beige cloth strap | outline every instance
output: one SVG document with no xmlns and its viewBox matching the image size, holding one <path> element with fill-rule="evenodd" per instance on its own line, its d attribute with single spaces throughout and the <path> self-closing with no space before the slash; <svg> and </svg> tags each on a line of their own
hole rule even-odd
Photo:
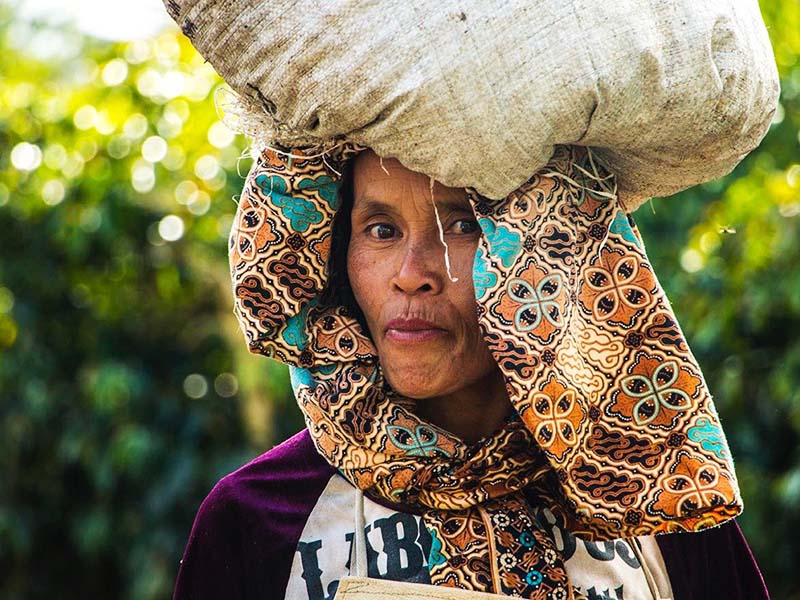
<svg viewBox="0 0 800 600">
<path fill-rule="evenodd" d="M 353 543 L 351 548 L 350 565 L 351 563 L 350 571 L 357 578 L 366 578 L 368 574 L 367 562 L 366 537 L 365 529 L 366 525 L 364 510 L 364 498 L 363 491 L 359 488 L 355 486 L 354 519 L 354 532 Z"/>
<path fill-rule="evenodd" d="M 495 594 L 421 584 L 401 582 L 360 577 L 345 577 L 341 580 L 334 600 L 479 600 L 494 600 L 508 597 Z"/>
</svg>

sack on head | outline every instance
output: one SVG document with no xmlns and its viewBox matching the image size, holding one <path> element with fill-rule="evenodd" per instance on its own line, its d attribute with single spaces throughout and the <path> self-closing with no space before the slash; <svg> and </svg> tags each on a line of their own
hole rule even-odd
<svg viewBox="0 0 800 600">
<path fill-rule="evenodd" d="M 488 198 L 504 198 L 548 162 L 555 144 L 589 145 L 618 177 L 622 202 L 631 211 L 649 196 L 664 196 L 728 173 L 762 139 L 776 109 L 779 87 L 774 58 L 756 0 L 614 0 L 606 3 L 589 0 L 270 0 L 164 0 L 169 12 L 198 50 L 255 111 L 262 141 L 290 147 L 323 145 L 341 139 L 370 147 L 381 156 L 395 156 L 408 168 L 425 173 L 449 187 L 471 187 Z"/>
</svg>

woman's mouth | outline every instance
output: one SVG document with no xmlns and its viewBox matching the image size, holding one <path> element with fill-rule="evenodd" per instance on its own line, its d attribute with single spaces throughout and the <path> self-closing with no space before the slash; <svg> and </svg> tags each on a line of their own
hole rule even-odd
<svg viewBox="0 0 800 600">
<path fill-rule="evenodd" d="M 428 341 L 435 339 L 446 334 L 448 332 L 434 323 L 419 319 L 414 318 L 410 319 L 400 319 L 392 319 L 386 326 L 385 337 L 392 341 L 402 343 L 416 343 Z"/>
</svg>

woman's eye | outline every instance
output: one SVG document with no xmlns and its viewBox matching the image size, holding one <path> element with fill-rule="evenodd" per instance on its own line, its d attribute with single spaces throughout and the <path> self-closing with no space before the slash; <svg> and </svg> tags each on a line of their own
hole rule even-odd
<svg viewBox="0 0 800 600">
<path fill-rule="evenodd" d="M 379 223 L 368 227 L 368 233 L 373 237 L 379 239 L 389 239 L 393 237 L 396 232 L 395 228 L 393 226 L 383 223 Z"/>
<path fill-rule="evenodd" d="M 471 234 L 477 232 L 479 228 L 477 221 L 474 219 L 461 219 L 452 224 L 457 233 L 462 234 Z"/>
</svg>

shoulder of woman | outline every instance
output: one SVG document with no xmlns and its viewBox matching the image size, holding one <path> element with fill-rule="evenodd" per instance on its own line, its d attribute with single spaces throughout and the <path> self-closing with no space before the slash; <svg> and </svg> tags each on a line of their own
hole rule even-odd
<svg viewBox="0 0 800 600">
<path fill-rule="evenodd" d="M 221 479 L 203 501 L 196 515 L 180 567 L 175 592 L 175 598 L 250 597 L 246 590 L 275 589 L 276 583 L 288 578 L 296 547 L 308 517 L 329 480 L 336 472 L 317 452 L 305 430 Z"/>
<path fill-rule="evenodd" d="M 212 490 L 201 506 L 201 510 L 213 510 L 220 504 L 245 515 L 252 512 L 257 514 L 281 511 L 289 504 L 315 501 L 314 496 L 319 494 L 331 476 L 336 472 L 317 451 L 308 431 L 305 429 L 221 479 Z"/>
</svg>

